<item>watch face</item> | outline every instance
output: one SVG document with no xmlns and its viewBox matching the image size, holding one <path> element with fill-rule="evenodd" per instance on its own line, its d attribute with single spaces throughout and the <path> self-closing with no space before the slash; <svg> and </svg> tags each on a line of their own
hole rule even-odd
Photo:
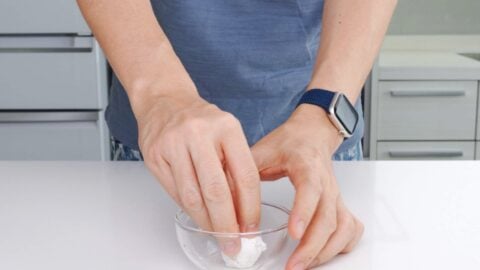
<svg viewBox="0 0 480 270">
<path fill-rule="evenodd" d="M 358 114 L 355 109 L 343 94 L 339 96 L 335 106 L 334 110 L 336 118 L 340 121 L 343 127 L 344 127 L 348 134 L 353 134 L 354 131 L 358 122 Z"/>
</svg>

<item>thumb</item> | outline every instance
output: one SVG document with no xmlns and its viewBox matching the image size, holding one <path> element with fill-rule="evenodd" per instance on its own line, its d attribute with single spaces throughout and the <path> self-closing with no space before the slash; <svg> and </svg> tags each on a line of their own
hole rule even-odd
<svg viewBox="0 0 480 270">
<path fill-rule="evenodd" d="M 270 152 L 266 144 L 263 139 L 259 141 L 254 145 L 251 148 L 252 155 L 258 170 L 261 171 L 266 169 L 269 165 L 269 160 Z"/>
<path fill-rule="evenodd" d="M 283 177 L 284 173 L 280 166 L 281 164 L 278 162 L 279 158 L 279 151 L 277 147 L 271 145 L 266 141 L 262 140 L 258 142 L 258 143 L 251 147 L 251 152 L 259 172 L 260 176 L 262 180 L 274 180 Z"/>
</svg>

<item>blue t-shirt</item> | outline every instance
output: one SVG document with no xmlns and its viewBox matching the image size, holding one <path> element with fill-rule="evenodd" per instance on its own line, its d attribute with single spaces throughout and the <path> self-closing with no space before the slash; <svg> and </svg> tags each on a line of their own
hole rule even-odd
<svg viewBox="0 0 480 270">
<path fill-rule="evenodd" d="M 250 145 L 252 145 L 275 128 L 286 121 L 291 114 L 310 80 L 320 38 L 323 2 L 319 0 L 152 0 L 151 2 L 156 16 L 178 56 L 193 80 L 201 96 L 218 107 L 235 115 L 240 121 Z M 112 136 L 133 149 L 138 149 L 138 138 L 137 125 L 124 89 L 114 74 L 106 117 Z M 362 118 L 353 136 L 344 142 L 337 152 L 342 152 L 354 146 L 362 137 L 364 124 Z M 363 111 L 359 100 L 356 107 L 361 116 Z"/>
</svg>

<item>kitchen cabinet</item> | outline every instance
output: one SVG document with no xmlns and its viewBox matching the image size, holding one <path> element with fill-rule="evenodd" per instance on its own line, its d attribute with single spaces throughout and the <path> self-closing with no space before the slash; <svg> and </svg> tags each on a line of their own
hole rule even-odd
<svg viewBox="0 0 480 270">
<path fill-rule="evenodd" d="M 89 33 L 91 32 L 84 20 L 78 7 L 76 1 L 70 0 L 44 0 L 40 1 L 36 0 L 2 0 L 0 3 L 0 33 L 5 34 L 41 34 L 52 33 L 56 34 L 75 33 Z"/>
<path fill-rule="evenodd" d="M 437 37 L 402 37 L 403 43 L 408 44 L 404 49 L 399 47 L 397 38 L 395 44 L 390 44 L 394 49 L 383 48 L 371 76 L 370 89 L 369 127 L 368 136 L 370 159 L 390 160 L 395 159 L 474 159 L 479 157 L 477 146 L 480 140 L 480 98 L 479 94 L 480 68 L 480 61 L 462 55 L 473 49 L 480 50 L 477 46 L 468 46 L 459 42 L 480 44 L 480 36 L 460 38 L 455 43 L 455 36 L 442 44 L 449 44 L 451 48 L 435 46 Z M 456 48 L 464 48 L 470 50 L 458 52 Z M 425 44 L 432 44 L 432 49 L 428 49 Z M 421 46 L 416 50 L 415 43 Z M 410 41 L 418 39 L 423 42 Z"/>
<path fill-rule="evenodd" d="M 387 142 L 379 142 L 377 148 L 377 159 L 384 160 L 442 160 L 446 159 L 451 160 L 473 160 L 475 156 L 475 142 L 430 141 L 425 142 L 423 141 L 408 142 L 404 141 L 400 142 L 394 141 L 389 141 Z"/>
<path fill-rule="evenodd" d="M 477 109 L 477 81 L 380 81 L 378 92 L 378 139 L 383 140 L 474 140 Z"/>
<path fill-rule="evenodd" d="M 480 141 L 480 80 L 478 85 L 479 89 L 479 93 L 477 105 L 477 125 L 476 140 L 479 141 Z"/>
<path fill-rule="evenodd" d="M 106 105 L 106 93 L 103 82 L 106 78 L 106 64 L 104 59 L 101 55 L 100 48 L 92 36 L 38 36 L 34 37 L 24 36 L 0 36 L 0 97 L 0 106 L 1 110 L 16 109 L 100 109 Z"/>
<path fill-rule="evenodd" d="M 480 160 L 480 143 L 478 140 L 476 143 L 476 151 L 475 158 L 476 160 Z"/>
<path fill-rule="evenodd" d="M 90 112 L 50 112 L 34 113 L 30 112 L 22 113 L 0 113 L 0 133 L 3 137 L 0 141 L 0 160 L 97 160 L 106 159 L 107 157 L 103 155 L 106 149 L 101 150 L 105 145 L 101 138 L 102 129 L 99 112 L 92 111 Z"/>
<path fill-rule="evenodd" d="M 52 0 L 39 1 L 33 0 L 1 0 L 0 6 L 0 160 L 108 160 L 110 156 L 109 136 L 103 115 L 107 104 L 107 63 L 99 46 L 81 15 L 76 1 Z"/>
</svg>

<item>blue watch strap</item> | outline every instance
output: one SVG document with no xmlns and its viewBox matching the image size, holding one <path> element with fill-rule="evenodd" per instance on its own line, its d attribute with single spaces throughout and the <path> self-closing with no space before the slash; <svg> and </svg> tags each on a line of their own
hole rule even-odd
<svg viewBox="0 0 480 270">
<path fill-rule="evenodd" d="M 300 105 L 305 103 L 319 106 L 325 110 L 328 113 L 331 103 L 336 93 L 334 92 L 322 89 L 312 89 L 304 93 L 297 105 L 297 107 Z"/>
</svg>

